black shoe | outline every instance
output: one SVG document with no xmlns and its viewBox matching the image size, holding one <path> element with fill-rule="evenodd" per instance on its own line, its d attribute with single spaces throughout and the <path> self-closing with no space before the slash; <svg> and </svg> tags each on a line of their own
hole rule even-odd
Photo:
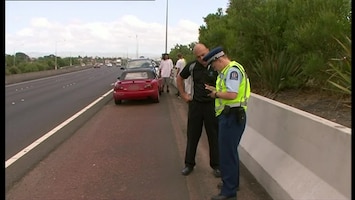
<svg viewBox="0 0 355 200">
<path fill-rule="evenodd" d="M 190 174 L 193 170 L 193 167 L 189 167 L 187 166 L 182 170 L 181 174 L 182 172 L 182 175 L 186 176 Z"/>
<path fill-rule="evenodd" d="M 169 89 L 167 89 L 167 93 L 169 93 Z"/>
<path fill-rule="evenodd" d="M 223 182 L 221 182 L 217 184 L 217 188 L 220 189 L 223 187 Z M 235 189 L 238 191 L 239 191 L 239 186 Z"/>
<path fill-rule="evenodd" d="M 210 199 L 212 200 L 236 200 L 236 196 L 230 197 L 228 197 L 220 194 L 216 196 L 214 196 Z"/>
<path fill-rule="evenodd" d="M 214 169 L 213 172 L 214 176 L 218 178 L 221 177 L 221 173 L 219 169 Z"/>
</svg>

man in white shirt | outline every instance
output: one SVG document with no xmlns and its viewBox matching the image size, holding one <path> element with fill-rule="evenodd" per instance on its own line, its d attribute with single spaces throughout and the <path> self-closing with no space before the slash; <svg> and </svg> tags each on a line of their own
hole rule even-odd
<svg viewBox="0 0 355 200">
<path fill-rule="evenodd" d="M 186 63 L 185 59 L 184 59 L 182 54 L 180 53 L 177 54 L 178 59 L 175 66 L 177 69 L 176 73 L 176 77 L 178 76 L 181 70 L 185 67 Z M 177 91 L 176 96 L 180 97 L 178 96 L 180 96 L 179 91 Z M 186 82 L 185 85 L 186 87 Z"/>
<path fill-rule="evenodd" d="M 169 54 L 166 53 L 162 55 L 162 59 L 159 66 L 159 74 L 163 79 L 163 85 L 162 90 L 163 92 L 165 87 L 167 88 L 166 92 L 169 93 L 169 88 L 171 72 L 173 68 L 173 63 L 171 59 L 169 58 Z"/>
</svg>

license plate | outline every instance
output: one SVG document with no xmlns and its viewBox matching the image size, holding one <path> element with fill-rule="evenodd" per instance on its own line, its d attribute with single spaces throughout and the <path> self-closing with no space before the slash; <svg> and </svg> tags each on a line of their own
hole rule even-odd
<svg viewBox="0 0 355 200">
<path fill-rule="evenodd" d="M 139 90 L 139 86 L 137 85 L 132 85 L 127 88 L 130 90 Z"/>
</svg>

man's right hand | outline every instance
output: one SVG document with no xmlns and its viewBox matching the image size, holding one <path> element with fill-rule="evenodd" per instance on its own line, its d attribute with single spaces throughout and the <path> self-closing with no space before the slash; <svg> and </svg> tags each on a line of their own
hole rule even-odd
<svg viewBox="0 0 355 200">
<path fill-rule="evenodd" d="M 185 93 L 181 94 L 180 95 L 185 102 L 187 103 L 191 101 L 192 101 L 192 96 L 190 94 L 183 92 Z"/>
</svg>

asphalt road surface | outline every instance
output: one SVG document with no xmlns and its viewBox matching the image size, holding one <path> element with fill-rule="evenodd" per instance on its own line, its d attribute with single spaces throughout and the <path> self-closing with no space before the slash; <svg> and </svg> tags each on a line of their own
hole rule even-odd
<svg viewBox="0 0 355 200">
<path fill-rule="evenodd" d="M 112 83 L 117 80 L 117 77 L 120 72 L 119 68 L 115 67 L 103 67 L 98 69 L 90 68 L 85 70 L 37 79 L 9 85 L 5 87 L 5 142 L 5 159 L 7 160 L 19 152 L 33 142 L 44 135 L 51 130 L 104 94 L 112 88 Z"/>
<path fill-rule="evenodd" d="M 94 200 L 189 200 L 206 200 L 219 193 L 217 185 L 221 180 L 214 177 L 209 166 L 208 146 L 206 134 L 203 133 L 197 150 L 195 170 L 188 176 L 181 176 L 181 170 L 184 165 L 184 159 L 186 139 L 186 127 L 187 105 L 173 94 L 177 91 L 173 90 L 169 94 L 163 93 L 160 103 L 153 103 L 149 101 L 137 101 L 125 102 L 117 107 L 112 100 L 97 113 L 82 127 L 44 159 L 9 190 L 6 194 L 6 200 L 77 200 L 81 199 Z M 238 200 L 273 200 L 242 164 L 241 168 L 240 187 L 238 194 Z"/>
</svg>

